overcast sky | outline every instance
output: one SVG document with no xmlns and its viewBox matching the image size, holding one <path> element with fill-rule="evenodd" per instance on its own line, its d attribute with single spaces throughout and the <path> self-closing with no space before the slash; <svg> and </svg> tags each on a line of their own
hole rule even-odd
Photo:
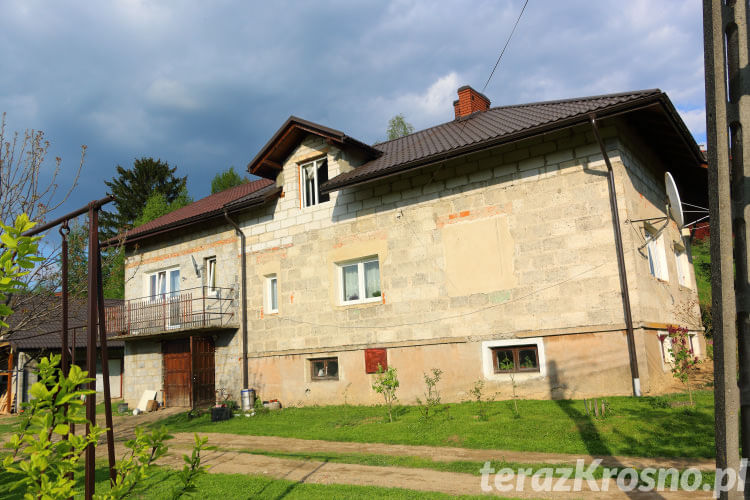
<svg viewBox="0 0 750 500">
<path fill-rule="evenodd" d="M 9 130 L 42 129 L 52 143 L 50 156 L 61 156 L 67 173 L 75 170 L 81 143 L 89 147 L 80 186 L 65 208 L 72 209 L 106 194 L 103 180 L 113 177 L 116 165 L 131 166 L 134 158 L 150 155 L 178 166 L 195 200 L 209 194 L 212 175 L 233 165 L 241 171 L 290 114 L 338 129 L 369 144 L 385 138 L 388 118 L 400 112 L 418 129 L 451 120 L 458 86 L 469 84 L 481 91 L 523 4 L 523 0 L 448 2 L 375 1 L 259 2 L 223 1 L 63 1 L 5 0 L 0 8 L 0 110 L 6 112 Z M 697 0 L 564 0 L 531 0 L 497 71 L 485 91 L 493 106 L 659 87 L 666 91 L 699 143 L 705 142 L 705 125 L 701 2 Z"/>
</svg>

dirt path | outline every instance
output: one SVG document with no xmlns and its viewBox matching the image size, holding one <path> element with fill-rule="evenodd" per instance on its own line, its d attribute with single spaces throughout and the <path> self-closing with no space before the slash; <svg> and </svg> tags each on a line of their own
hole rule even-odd
<svg viewBox="0 0 750 500">
<path fill-rule="evenodd" d="M 642 469 L 647 467 L 664 468 L 712 470 L 716 466 L 711 459 L 652 458 L 621 456 L 594 456 L 583 454 L 569 454 L 443 447 L 324 441 L 266 436 L 251 436 L 215 433 L 201 433 L 200 435 L 209 438 L 209 444 L 224 449 L 259 450 L 281 452 L 306 452 L 351 453 L 402 456 L 411 456 L 427 458 L 437 461 L 465 461 L 482 462 L 494 460 L 522 463 L 575 464 L 578 459 L 583 459 L 586 464 L 590 464 L 594 459 L 601 459 L 604 467 L 631 467 Z M 176 433 L 170 443 L 192 446 L 194 435 L 187 433 Z"/>
<path fill-rule="evenodd" d="M 295 460 L 227 451 L 209 451 L 203 453 L 203 464 L 210 466 L 209 473 L 233 473 L 262 475 L 302 483 L 325 484 L 345 484 L 384 487 L 395 487 L 421 491 L 433 491 L 456 495 L 470 495 L 492 494 L 515 498 L 561 498 L 565 499 L 582 498 L 660 498 L 671 499 L 710 498 L 710 494 L 703 492 L 672 492 L 654 493 L 634 492 L 628 493 L 620 491 L 612 480 L 606 482 L 607 491 L 596 491 L 604 484 L 601 479 L 595 481 L 596 486 L 594 490 L 584 481 L 582 490 L 576 492 L 563 490 L 572 488 L 573 480 L 565 480 L 561 491 L 545 492 L 534 491 L 532 477 L 523 477 L 519 484 L 517 475 L 505 483 L 512 486 L 513 490 L 501 492 L 494 488 L 494 474 L 485 485 L 493 488 L 491 492 L 483 492 L 481 477 L 468 474 L 436 471 L 427 469 L 373 466 L 335 463 L 313 460 Z M 181 454 L 190 452 L 190 444 L 181 437 L 172 442 L 170 455 L 160 460 L 159 464 L 180 469 L 183 465 Z M 558 478 L 554 478 L 553 483 L 557 487 Z"/>
<path fill-rule="evenodd" d="M 711 498 L 710 493 L 702 492 L 670 491 L 658 493 L 631 492 L 627 493 L 619 490 L 613 480 L 606 481 L 606 487 L 601 479 L 596 480 L 594 490 L 583 480 L 581 491 L 563 491 L 573 487 L 573 479 L 558 485 L 558 478 L 553 478 L 552 483 L 556 488 L 563 486 L 559 491 L 534 491 L 532 477 L 524 477 L 519 483 L 518 476 L 513 476 L 504 482 L 513 488 L 509 491 L 501 492 L 494 488 L 494 474 L 485 485 L 493 491 L 483 491 L 481 477 L 469 474 L 438 471 L 427 469 L 333 463 L 323 461 L 286 459 L 238 452 L 206 450 L 202 454 L 202 464 L 209 466 L 209 473 L 262 475 L 267 477 L 292 481 L 297 483 L 324 484 L 344 484 L 381 487 L 394 487 L 420 491 L 442 492 L 451 495 L 500 495 L 513 498 L 588 499 L 630 498 L 639 499 L 654 498 L 675 499 Z M 156 463 L 175 469 L 181 469 L 184 464 L 182 455 L 190 452 L 193 441 L 184 439 L 185 435 L 178 435 L 170 444 L 170 453 Z M 97 458 L 106 460 L 106 446 L 98 446 Z M 119 441 L 116 445 L 116 454 L 119 458 L 127 451 Z M 605 486 L 606 491 L 598 491 Z"/>
</svg>

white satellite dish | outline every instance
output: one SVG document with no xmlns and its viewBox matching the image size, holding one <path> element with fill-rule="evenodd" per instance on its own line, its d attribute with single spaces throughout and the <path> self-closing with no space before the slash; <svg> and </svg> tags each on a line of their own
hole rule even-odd
<svg viewBox="0 0 750 500">
<path fill-rule="evenodd" d="M 665 176 L 666 191 L 669 201 L 669 214 L 674 219 L 680 229 L 684 226 L 684 216 L 678 190 L 674 180 L 670 173 L 666 171 Z"/>
</svg>

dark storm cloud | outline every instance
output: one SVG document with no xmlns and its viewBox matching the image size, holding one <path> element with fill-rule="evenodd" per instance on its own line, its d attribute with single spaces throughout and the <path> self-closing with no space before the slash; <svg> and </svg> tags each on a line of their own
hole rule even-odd
<svg viewBox="0 0 750 500">
<path fill-rule="evenodd" d="M 52 154 L 63 156 L 67 169 L 76 165 L 79 144 L 90 146 L 83 179 L 72 205 L 79 205 L 104 193 L 103 180 L 113 177 L 115 164 L 130 165 L 134 157 L 153 156 L 169 161 L 189 176 L 189 188 L 195 198 L 207 195 L 212 174 L 233 164 L 241 169 L 291 113 L 336 128 L 369 143 L 384 138 L 388 118 L 401 111 L 419 129 L 451 119 L 456 87 L 468 83 L 481 90 L 522 5 L 522 0 L 483 2 L 137 2 L 5 2 L 0 20 L 0 64 L 0 111 L 7 111 L 10 129 L 41 128 L 52 142 Z M 668 92 L 698 140 L 705 141 L 700 1 L 573 1 L 531 0 L 517 32 L 486 92 L 495 105 L 658 87 Z"/>
</svg>

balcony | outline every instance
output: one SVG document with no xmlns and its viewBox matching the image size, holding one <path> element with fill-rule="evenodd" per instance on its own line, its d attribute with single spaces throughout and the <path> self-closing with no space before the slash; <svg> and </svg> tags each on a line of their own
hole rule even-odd
<svg viewBox="0 0 750 500">
<path fill-rule="evenodd" d="M 136 336 L 153 336 L 178 331 L 209 329 L 238 328 L 239 322 L 235 289 L 223 288 L 196 287 L 175 293 L 164 294 L 127 300 L 118 305 L 105 308 L 106 325 L 108 334 L 119 337 Z"/>
</svg>

